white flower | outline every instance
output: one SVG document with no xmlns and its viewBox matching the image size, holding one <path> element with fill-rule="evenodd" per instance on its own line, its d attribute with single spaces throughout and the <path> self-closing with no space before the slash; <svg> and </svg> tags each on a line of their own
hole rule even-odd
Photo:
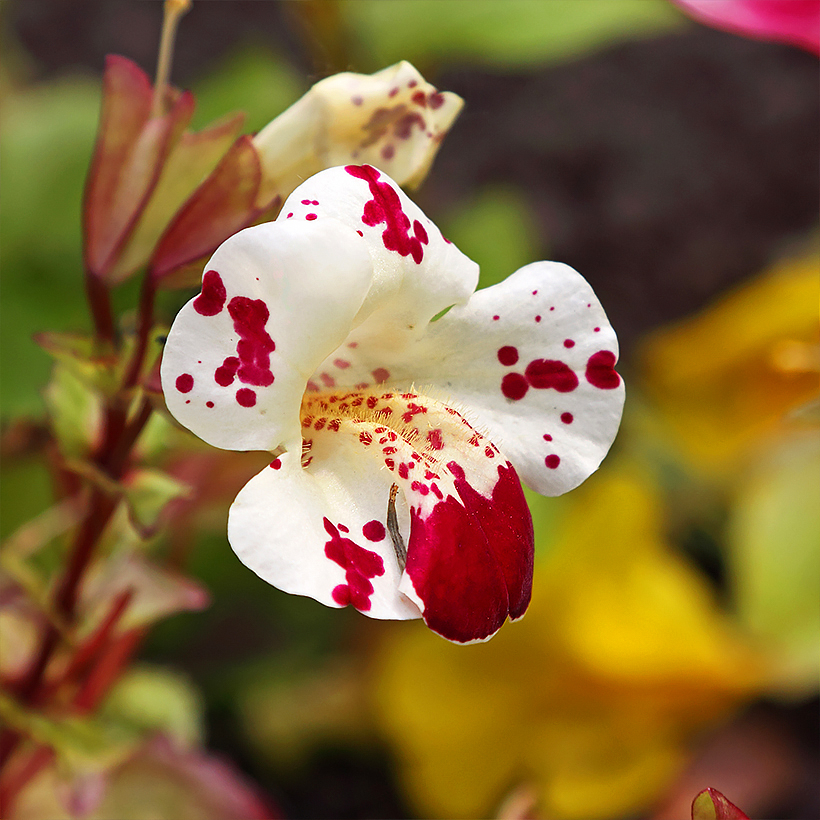
<svg viewBox="0 0 820 820">
<path fill-rule="evenodd" d="M 170 332 L 161 368 L 167 405 L 176 418 L 209 443 L 225 449 L 271 451 L 273 462 L 243 488 L 230 510 L 227 536 L 239 558 L 262 578 L 286 592 L 310 596 L 331 607 L 351 604 L 372 618 L 424 618 L 430 628 L 454 642 L 486 640 L 508 617 L 521 618 L 531 597 L 533 528 L 518 477 L 539 493 L 556 496 L 578 485 L 599 466 L 617 431 L 624 399 L 623 383 L 614 369 L 618 341 L 586 280 L 566 265 L 540 261 L 522 268 L 499 285 L 474 293 L 479 268 L 453 245 L 387 175 L 367 165 L 323 170 L 293 192 L 276 221 L 247 229 L 226 240 L 206 266 L 201 293 L 181 310 Z"/>
</svg>

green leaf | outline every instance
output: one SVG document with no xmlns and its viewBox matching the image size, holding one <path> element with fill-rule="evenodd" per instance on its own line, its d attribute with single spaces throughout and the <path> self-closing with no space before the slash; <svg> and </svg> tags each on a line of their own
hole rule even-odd
<svg viewBox="0 0 820 820">
<path fill-rule="evenodd" d="M 161 667 L 141 666 L 129 670 L 115 685 L 102 705 L 100 715 L 101 719 L 131 727 L 140 734 L 159 732 L 174 739 L 180 748 L 191 749 L 201 745 L 204 734 L 203 719 L 204 703 L 199 693 L 187 679 L 181 675 Z"/>
<path fill-rule="evenodd" d="M 469 61 L 516 67 L 570 58 L 610 43 L 654 35 L 683 24 L 684 17 L 667 0 L 468 0 L 442 2 L 438 0 L 361 0 L 342 4 L 342 10 L 360 41 L 368 44 L 368 55 L 374 62 L 374 69 L 406 58 L 421 68 L 430 61 L 441 62 L 444 54 L 448 62 Z"/>
<path fill-rule="evenodd" d="M 820 602 L 817 595 L 817 581 L 820 576 L 820 507 L 818 503 L 817 478 L 820 473 L 820 435 L 816 431 L 792 438 L 762 459 L 741 486 L 729 523 L 729 557 L 730 579 L 739 618 L 750 631 L 777 655 L 778 679 L 786 690 L 816 691 L 818 676 L 817 636 L 820 632 Z"/>
<path fill-rule="evenodd" d="M 5 724 L 35 741 L 54 750 L 59 760 L 68 770 L 76 773 L 104 770 L 118 764 L 132 752 L 138 739 L 132 732 L 94 718 L 69 716 L 53 719 L 45 716 L 42 712 L 26 709 L 0 690 L 0 716 Z"/>
<path fill-rule="evenodd" d="M 102 432 L 103 416 L 103 398 L 89 386 L 87 379 L 80 376 L 75 365 L 58 363 L 54 369 L 52 379 L 44 393 L 45 401 L 51 417 L 53 430 L 63 455 L 70 459 L 82 459 L 90 453 L 97 443 Z"/>
<path fill-rule="evenodd" d="M 148 538 L 156 532 L 160 516 L 167 504 L 175 499 L 182 498 L 188 495 L 190 491 L 188 486 L 162 471 L 150 469 L 141 469 L 133 472 L 124 480 L 125 495 L 132 523 L 143 537 Z"/>
</svg>

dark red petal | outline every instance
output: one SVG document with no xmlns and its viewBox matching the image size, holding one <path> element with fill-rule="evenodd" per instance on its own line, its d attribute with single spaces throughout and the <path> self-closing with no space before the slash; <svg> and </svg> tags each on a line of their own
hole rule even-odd
<svg viewBox="0 0 820 820">
<path fill-rule="evenodd" d="M 449 640 L 461 643 L 486 639 L 498 630 L 508 615 L 517 618 L 524 614 L 530 600 L 534 554 L 532 522 L 516 472 L 509 465 L 498 467 L 498 480 L 489 499 L 474 490 L 463 475 L 454 481 L 461 501 L 449 496 L 441 501 L 425 519 L 411 510 L 411 526 L 406 569 L 424 606 L 424 620 L 431 629 Z"/>
</svg>

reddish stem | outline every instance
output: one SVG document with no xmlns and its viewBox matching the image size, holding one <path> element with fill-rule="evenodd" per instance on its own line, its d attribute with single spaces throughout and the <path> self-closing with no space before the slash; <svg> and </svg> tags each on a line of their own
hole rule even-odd
<svg viewBox="0 0 820 820">
<path fill-rule="evenodd" d="M 115 341 L 115 328 L 111 306 L 109 291 L 105 283 L 91 272 L 86 272 L 85 281 L 87 297 L 96 334 L 99 340 L 113 345 Z"/>
</svg>

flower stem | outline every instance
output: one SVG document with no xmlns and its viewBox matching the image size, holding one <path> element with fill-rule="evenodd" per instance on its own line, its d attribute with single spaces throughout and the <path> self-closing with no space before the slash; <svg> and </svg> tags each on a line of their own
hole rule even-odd
<svg viewBox="0 0 820 820">
<path fill-rule="evenodd" d="M 193 0 L 165 0 L 164 7 L 164 16 L 159 51 L 151 117 L 159 117 L 164 113 L 163 109 L 165 96 L 169 78 L 172 60 L 174 43 L 179 20 L 190 8 Z"/>
</svg>

